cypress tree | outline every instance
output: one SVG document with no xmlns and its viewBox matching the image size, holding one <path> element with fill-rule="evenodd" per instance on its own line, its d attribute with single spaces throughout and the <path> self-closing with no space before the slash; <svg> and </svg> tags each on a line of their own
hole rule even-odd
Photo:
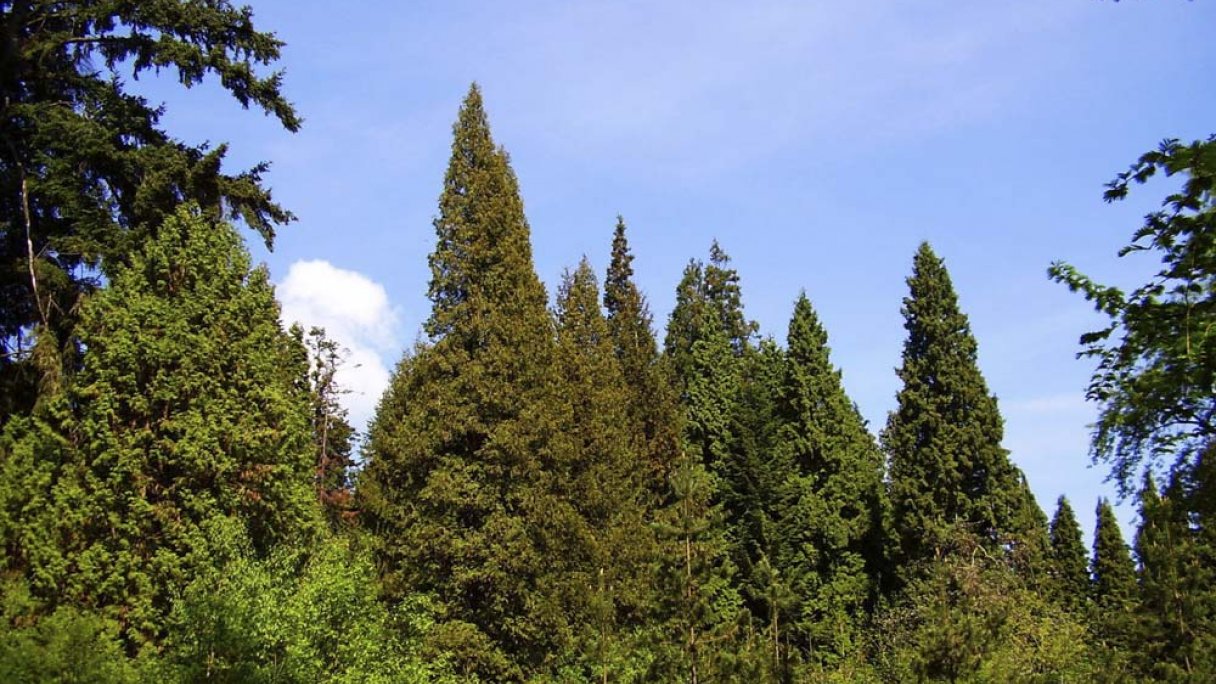
<svg viewBox="0 0 1216 684">
<path fill-rule="evenodd" d="M 166 220 L 150 242 L 108 273 L 110 283 L 83 305 L 77 330 L 85 354 L 83 367 L 37 416 L 12 420 L 0 446 L 0 527 L 8 569 L 24 571 L 34 593 L 52 603 L 75 603 L 116 619 L 133 642 L 159 634 L 175 591 L 223 559 L 225 534 L 234 526 L 260 549 L 316 531 L 319 518 L 311 486 L 312 463 L 307 391 L 298 385 L 293 342 L 278 325 L 279 312 L 265 268 L 251 269 L 240 235 L 229 225 L 205 218 L 197 207 L 187 205 Z"/>
<path fill-rule="evenodd" d="M 1027 511 L 1027 489 L 1002 447 L 1003 421 L 976 363 L 977 347 L 967 319 L 958 306 L 957 297 L 945 267 L 926 242 L 921 244 L 915 257 L 913 274 L 908 280 L 911 295 L 904 299 L 902 310 L 908 335 L 904 345 L 902 367 L 897 371 L 903 385 L 881 438 L 889 462 L 895 561 L 906 579 L 913 566 L 948 549 L 952 538 L 959 533 L 976 536 L 990 546 L 1005 542 L 1009 532 L 1026 524 L 1016 519 Z"/>
<path fill-rule="evenodd" d="M 572 642 L 573 628 L 562 594 L 547 591 L 567 570 L 562 564 L 566 528 L 579 518 L 555 473 L 567 460 L 553 436 L 562 426 L 553 371 L 554 331 L 543 287 L 533 270 L 528 225 L 508 157 L 492 140 L 480 93 L 474 84 L 460 109 L 435 225 L 438 243 L 430 256 L 432 312 L 424 327 L 431 340 L 402 362 L 374 419 L 368 446 L 368 462 L 359 486 L 365 524 L 375 533 L 386 595 L 397 601 L 416 591 L 436 596 L 442 614 L 433 636 L 434 646 L 451 654 L 460 672 L 493 681 L 519 681 L 534 674 Z"/>
<path fill-rule="evenodd" d="M 599 680 L 620 667 L 634 648 L 625 639 L 643 623 L 651 601 L 647 575 L 658 552 L 643 502 L 644 469 L 638 467 L 645 446 L 629 423 L 629 396 L 617 361 L 607 323 L 601 312 L 595 275 L 585 258 L 575 271 L 565 273 L 557 298 L 558 342 L 556 364 L 568 405 L 561 452 L 569 457 L 557 470 L 554 478 L 579 515 L 566 524 L 564 544 L 552 550 L 571 568 L 560 589 L 568 592 L 567 604 L 578 607 L 585 617 L 579 626 L 584 659 L 590 661 L 590 672 Z"/>
<path fill-rule="evenodd" d="M 854 404 L 848 398 L 841 383 L 841 372 L 831 364 L 827 335 L 805 293 L 797 301 L 789 327 L 785 372 L 777 402 L 781 423 L 774 473 L 780 483 L 776 525 L 778 542 L 777 568 L 790 582 L 795 600 L 791 607 L 789 639 L 796 648 L 822 662 L 848 653 L 858 642 L 862 622 L 876 595 L 876 581 L 882 562 L 882 536 L 883 458 Z"/>
<path fill-rule="evenodd" d="M 1137 596 L 1136 570 L 1127 546 L 1124 541 L 1110 503 L 1100 498 L 1097 509 L 1094 547 L 1091 569 L 1094 610 L 1094 626 L 1100 642 L 1105 648 L 1116 653 L 1126 650 L 1131 644 Z"/>
<path fill-rule="evenodd" d="M 604 288 L 604 306 L 607 313 L 608 333 L 623 376 L 628 398 L 626 405 L 631 424 L 638 431 L 645 448 L 645 456 L 649 471 L 646 478 L 653 499 L 657 502 L 664 502 L 669 491 L 668 480 L 674 463 L 679 456 L 681 426 L 679 405 L 670 368 L 660 357 L 652 328 L 652 317 L 645 299 L 633 280 L 632 256 L 626 236 L 626 226 L 622 218 L 618 217 L 613 239 L 611 257 Z"/>
<path fill-rule="evenodd" d="M 1051 568 L 1055 586 L 1055 594 L 1062 605 L 1075 610 L 1083 608 L 1088 602 L 1090 581 L 1088 563 L 1088 555 L 1082 539 L 1082 533 L 1073 510 L 1065 496 L 1060 496 L 1050 527 L 1051 555 Z"/>
</svg>

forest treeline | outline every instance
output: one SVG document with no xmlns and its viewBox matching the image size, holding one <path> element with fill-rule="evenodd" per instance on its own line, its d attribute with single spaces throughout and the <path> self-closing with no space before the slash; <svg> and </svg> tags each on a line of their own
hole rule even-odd
<svg viewBox="0 0 1216 684">
<path fill-rule="evenodd" d="M 241 104 L 261 107 L 292 131 L 300 124 L 275 75 L 258 75 L 282 44 L 253 28 L 247 8 L 170 1 L 109 7 L 86 3 L 3 2 L 0 282 L 4 352 L 0 365 L 0 680 L 18 682 L 426 682 L 1211 681 L 1216 675 L 1216 543 L 1212 415 L 1216 405 L 1216 140 L 1162 143 L 1109 185 L 1108 201 L 1159 173 L 1183 180 L 1125 250 L 1158 253 L 1163 271 L 1132 293 L 1099 285 L 1063 262 L 1050 275 L 1090 299 L 1111 323 L 1080 340 L 1097 367 L 1087 394 L 1102 407 L 1092 450 L 1140 510 L 1130 547 L 1107 500 L 1096 501 L 1093 547 L 1083 538 L 1072 503 L 1061 495 L 1050 521 L 1004 448 L 1001 412 L 976 363 L 977 344 L 943 261 L 924 243 L 911 258 L 897 404 L 876 436 L 846 393 L 823 326 L 807 293 L 795 299 L 784 341 L 763 337 L 745 313 L 740 275 L 719 243 L 686 266 L 661 335 L 634 277 L 626 222 L 618 218 L 603 279 L 585 259 L 565 273 L 552 302 L 534 268 L 522 197 L 506 151 L 496 144 L 476 85 L 460 106 L 436 215 L 424 338 L 402 355 L 364 439 L 354 432 L 341 405 L 341 346 L 321 329 L 283 328 L 266 268 L 254 265 L 234 222 L 247 223 L 268 241 L 292 218 L 262 185 L 263 165 L 232 176 L 220 170 L 225 148 L 189 147 L 159 129 L 160 113 L 98 68 L 174 69 L 187 86 L 213 74 Z"/>
</svg>

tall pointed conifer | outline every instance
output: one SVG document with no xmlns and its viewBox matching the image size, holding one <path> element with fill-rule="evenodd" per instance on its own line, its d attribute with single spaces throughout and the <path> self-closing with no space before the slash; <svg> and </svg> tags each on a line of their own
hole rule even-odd
<svg viewBox="0 0 1216 684">
<path fill-rule="evenodd" d="M 988 544 L 998 544 L 1019 523 L 1015 520 L 1029 501 L 1021 478 L 1002 445 L 1003 421 L 976 362 L 977 347 L 966 316 L 960 310 L 953 286 L 943 263 L 926 243 L 921 244 L 915 257 L 913 274 L 908 280 L 910 292 L 902 307 L 908 334 L 898 375 L 904 384 L 897 396 L 898 406 L 890 415 L 881 439 L 889 462 L 896 563 L 905 576 L 915 564 L 946 550 L 954 534 L 972 535 Z"/>
<path fill-rule="evenodd" d="M 781 424 L 777 456 L 780 498 L 777 510 L 778 568 L 790 581 L 796 599 L 789 618 L 791 643 L 805 655 L 822 661 L 845 655 L 858 643 L 865 614 L 876 595 L 876 579 L 882 565 L 882 537 L 883 457 L 857 410 L 843 390 L 840 371 L 830 362 L 827 334 L 805 294 L 798 298 L 789 327 L 785 374 L 779 391 L 778 408 Z"/>
<path fill-rule="evenodd" d="M 1066 497 L 1060 495 L 1050 527 L 1051 555 L 1051 572 L 1054 580 L 1056 596 L 1062 605 L 1075 610 L 1083 608 L 1088 602 L 1090 582 L 1088 556 L 1082 537 L 1082 533 L 1074 512 Z"/>
<path fill-rule="evenodd" d="M 493 144 L 479 89 L 473 85 L 459 112 L 435 228 L 438 242 L 430 257 L 432 313 L 424 325 L 431 340 L 401 364 L 375 418 L 368 447 L 368 464 L 359 484 L 364 520 L 377 536 L 385 590 L 391 599 L 421 591 L 436 597 L 442 617 L 434 632 L 436 646 L 450 653 L 461 671 L 492 681 L 517 681 L 536 674 L 557 653 L 568 648 L 574 633 L 568 607 L 551 586 L 562 581 L 563 526 L 576 516 L 554 473 L 566 459 L 553 439 L 560 428 L 553 371 L 554 330 L 543 287 L 533 269 L 529 232 L 516 180 L 504 151 Z"/>
<path fill-rule="evenodd" d="M 657 556 L 656 543 L 644 503 L 645 468 L 639 467 L 645 445 L 629 424 L 630 399 L 614 350 L 607 322 L 601 312 L 596 277 L 585 258 L 574 271 L 565 273 L 557 298 L 558 343 L 555 363 L 568 405 L 560 452 L 567 456 L 553 475 L 577 515 L 564 524 L 566 536 L 551 562 L 570 566 L 570 571 L 556 590 L 568 592 L 567 604 L 582 617 L 577 627 L 582 659 L 597 681 L 622 665 L 636 647 L 629 639 L 644 623 L 652 601 L 649 573 Z"/>
<path fill-rule="evenodd" d="M 1104 499 L 1100 499 L 1097 509 L 1094 546 L 1091 569 L 1094 610 L 1094 628 L 1103 647 L 1116 654 L 1130 647 L 1135 627 L 1135 610 L 1138 597 L 1137 592 L 1136 570 L 1110 503 Z"/>
</svg>

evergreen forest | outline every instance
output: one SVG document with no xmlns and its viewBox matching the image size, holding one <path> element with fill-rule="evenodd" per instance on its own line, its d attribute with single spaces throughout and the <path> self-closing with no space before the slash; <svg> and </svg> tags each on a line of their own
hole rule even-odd
<svg viewBox="0 0 1216 684">
<path fill-rule="evenodd" d="M 568 267 L 554 293 L 538 277 L 521 188 L 476 84 L 454 110 L 450 160 L 437 179 L 426 318 L 419 341 L 403 352 L 364 436 L 342 408 L 342 345 L 321 328 L 284 327 L 268 268 L 254 264 L 240 227 L 270 243 L 293 218 L 264 183 L 265 165 L 226 171 L 227 146 L 189 146 L 164 128 L 161 110 L 124 89 L 120 70 L 194 85 L 211 78 L 243 107 L 261 110 L 290 132 L 302 125 L 273 66 L 284 44 L 227 1 L 92 2 L 0 1 L 0 639 L 0 682 L 1064 682 L 1216 682 L 1216 138 L 1164 141 L 1108 183 L 1105 200 L 1117 202 L 1154 176 L 1174 176 L 1180 184 L 1130 235 L 1125 251 L 1156 254 L 1161 270 L 1134 291 L 1103 285 L 1061 260 L 1047 276 L 1090 302 L 1107 324 L 1080 339 L 1079 354 L 1094 368 L 1087 395 L 1100 409 L 1091 455 L 1139 508 L 1134 527 L 1122 528 L 1110 501 L 1060 500 L 1043 511 L 1005 447 L 1002 412 L 977 362 L 978 344 L 944 261 L 927 242 L 908 257 L 902 351 L 897 402 L 884 425 L 869 425 L 847 392 L 814 301 L 831 293 L 793 292 L 785 338 L 764 337 L 744 309 L 744 278 L 718 241 L 686 263 L 668 320 L 657 321 L 636 281 L 626 219 L 603 225 L 612 260 L 600 273 L 585 259 Z M 1091 515 L 1095 538 L 1084 539 L 1078 520 Z"/>
</svg>

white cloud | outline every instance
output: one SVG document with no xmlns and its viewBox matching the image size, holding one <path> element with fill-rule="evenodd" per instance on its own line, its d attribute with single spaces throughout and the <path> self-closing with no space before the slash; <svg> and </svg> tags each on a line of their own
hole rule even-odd
<svg viewBox="0 0 1216 684">
<path fill-rule="evenodd" d="M 398 317 L 383 286 L 358 272 L 339 268 L 323 260 L 305 260 L 293 263 L 277 290 L 282 307 L 282 318 L 286 325 L 297 322 L 306 327 L 319 326 L 326 329 L 328 336 L 348 350 L 346 362 L 338 375 L 338 382 L 350 392 L 342 399 L 354 426 L 361 430 L 371 417 L 389 378 L 388 364 L 384 359 L 399 352 L 397 339 Z"/>
</svg>

